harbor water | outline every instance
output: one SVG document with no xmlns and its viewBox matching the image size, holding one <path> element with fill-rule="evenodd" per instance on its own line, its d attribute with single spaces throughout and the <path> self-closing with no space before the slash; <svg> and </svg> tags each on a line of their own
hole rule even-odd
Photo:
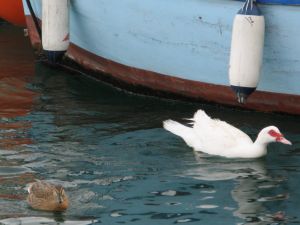
<svg viewBox="0 0 300 225">
<path fill-rule="evenodd" d="M 28 39 L 24 37 L 22 29 L 0 22 L 0 224 L 126 224 L 149 225 L 192 224 L 214 225 L 223 224 L 300 224 L 300 190 L 300 118 L 295 116 L 261 113 L 229 108 L 203 103 L 188 103 L 135 95 L 87 78 L 78 74 L 60 70 L 45 65 L 36 59 Z M 276 125 L 294 145 L 271 144 L 268 148 L 268 154 L 265 158 L 248 160 L 221 158 L 193 152 L 182 140 L 162 128 L 162 121 L 169 118 L 183 122 L 185 118 L 192 117 L 194 112 L 201 108 L 213 117 L 222 119 L 245 131 L 254 139 L 261 128 L 270 125 Z M 44 180 L 63 185 L 70 199 L 70 206 L 66 212 L 60 213 L 44 212 L 31 209 L 26 202 L 28 184 L 36 179 Z"/>
</svg>

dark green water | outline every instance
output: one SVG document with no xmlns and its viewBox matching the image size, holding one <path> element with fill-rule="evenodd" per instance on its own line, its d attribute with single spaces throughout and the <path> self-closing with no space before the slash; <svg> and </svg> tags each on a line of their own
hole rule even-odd
<svg viewBox="0 0 300 225">
<path fill-rule="evenodd" d="M 1 23 L 0 28 L 0 223 L 5 224 L 135 224 L 139 225 L 200 224 L 208 225 L 239 224 L 300 224 L 300 143 L 300 117 L 259 113 L 231 109 L 209 105 L 185 103 L 138 96 L 123 92 L 106 85 L 50 68 L 35 62 L 28 41 L 23 38 L 22 30 Z M 254 138 L 259 130 L 268 125 L 276 125 L 293 143 L 292 147 L 279 144 L 270 145 L 268 154 L 265 158 L 254 160 L 228 159 L 197 154 L 184 144 L 182 140 L 162 129 L 162 121 L 169 118 L 178 120 L 192 116 L 199 107 L 206 110 L 209 115 L 225 120 L 244 130 Z M 26 205 L 26 186 L 35 179 L 41 179 L 62 184 L 70 197 L 70 207 L 65 213 L 57 214 L 33 210 Z M 285 213 L 284 221 L 276 221 L 273 215 L 280 211 Z"/>
</svg>

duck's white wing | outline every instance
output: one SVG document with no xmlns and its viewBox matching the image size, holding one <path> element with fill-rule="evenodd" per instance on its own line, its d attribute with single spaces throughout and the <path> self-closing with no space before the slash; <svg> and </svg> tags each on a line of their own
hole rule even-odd
<svg viewBox="0 0 300 225">
<path fill-rule="evenodd" d="M 198 110 L 195 114 L 193 119 L 194 123 L 193 128 L 197 136 L 201 140 L 202 148 L 208 153 L 215 154 L 219 154 L 219 151 L 226 151 L 226 149 L 234 148 L 236 146 L 242 143 L 248 144 L 249 143 L 253 143 L 250 137 L 242 131 L 231 125 L 223 121 L 215 119 L 211 119 L 203 110 Z"/>
</svg>

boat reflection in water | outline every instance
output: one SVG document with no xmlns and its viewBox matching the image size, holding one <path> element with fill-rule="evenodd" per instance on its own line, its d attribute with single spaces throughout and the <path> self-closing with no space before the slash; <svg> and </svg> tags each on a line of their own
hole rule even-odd
<svg viewBox="0 0 300 225">
<path fill-rule="evenodd" d="M 37 94 L 27 88 L 28 82 L 33 78 L 34 72 L 34 57 L 28 43 L 24 38 L 22 29 L 18 28 L 2 23 L 0 26 L 2 31 L 0 37 L 1 46 L 0 47 L 0 88 L 1 92 L 0 97 L 0 118 L 1 118 L 0 122 L 1 138 L 0 144 L 1 148 L 9 148 L 13 149 L 16 146 L 23 144 L 30 144 L 31 140 L 26 136 L 26 132 L 31 126 L 29 122 L 17 120 L 17 118 L 24 116 L 31 111 L 34 99 Z M 24 135 L 16 135 L 21 132 Z"/>
<path fill-rule="evenodd" d="M 35 90 L 34 83 L 36 80 L 35 73 L 36 68 L 34 56 L 28 40 L 24 39 L 22 29 L 0 22 L 0 31 L 1 29 L 0 41 L 0 138 L 0 224 L 58 224 L 77 224 L 81 225 L 90 224 L 96 222 L 89 219 L 82 218 L 78 221 L 71 218 L 66 221 L 65 214 L 55 214 L 39 211 L 35 211 L 28 207 L 26 202 L 27 192 L 27 185 L 37 179 L 43 179 L 43 174 L 39 174 L 35 169 L 34 162 L 41 157 L 40 154 L 33 154 L 31 147 L 36 141 L 32 132 L 34 126 L 30 116 L 34 111 L 40 95 L 39 90 Z"/>
<path fill-rule="evenodd" d="M 25 198 L 22 188 L 28 182 L 34 180 L 34 173 L 29 169 L 23 166 L 22 159 L 18 157 L 16 153 L 20 151 L 25 151 L 24 146 L 33 143 L 28 131 L 31 127 L 31 123 L 20 119 L 31 111 L 36 94 L 32 91 L 28 90 L 27 85 L 29 80 L 31 80 L 34 74 L 34 58 L 29 46 L 24 39 L 22 29 L 13 27 L 2 22 L 0 25 L 1 32 L 0 39 L 0 94 L 0 151 L 1 155 L 0 162 L 0 185 L 6 187 L 0 194 L 0 215 L 2 216 L 13 212 L 14 210 L 7 211 L 9 207 L 15 208 L 10 200 L 20 201 Z"/>
</svg>

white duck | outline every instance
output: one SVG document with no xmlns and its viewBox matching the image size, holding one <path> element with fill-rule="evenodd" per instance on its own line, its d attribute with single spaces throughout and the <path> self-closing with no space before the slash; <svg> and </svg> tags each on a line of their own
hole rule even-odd
<svg viewBox="0 0 300 225">
<path fill-rule="evenodd" d="M 291 142 L 284 138 L 277 127 L 273 126 L 268 126 L 260 131 L 255 142 L 253 142 L 249 136 L 235 127 L 223 121 L 216 119 L 212 119 L 202 110 L 198 110 L 190 120 L 192 121 L 192 127 L 188 127 L 172 120 L 167 120 L 162 123 L 165 129 L 183 138 L 187 145 L 191 147 L 196 151 L 199 151 L 213 155 L 217 155 L 230 158 L 257 158 L 266 155 L 267 151 L 267 145 L 272 142 L 282 142 L 280 143 L 291 145 Z"/>
</svg>

